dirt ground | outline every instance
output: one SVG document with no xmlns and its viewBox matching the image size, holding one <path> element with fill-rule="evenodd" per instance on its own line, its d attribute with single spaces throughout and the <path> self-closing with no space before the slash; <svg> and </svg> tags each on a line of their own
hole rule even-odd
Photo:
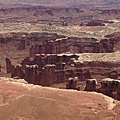
<svg viewBox="0 0 120 120">
<path fill-rule="evenodd" d="M 65 90 L 53 88 L 45 88 L 40 86 L 36 86 L 31 84 L 28 84 L 21 80 L 22 81 L 15 80 L 8 78 L 0 78 L 0 119 L 3 120 L 20 120 L 18 119 L 27 120 L 78 120 L 97 120 L 95 119 L 102 120 L 119 120 L 120 118 L 119 116 L 120 112 L 119 106 L 119 102 L 114 100 L 113 99 L 98 93 L 92 92 L 80 92 L 73 90 Z"/>
</svg>

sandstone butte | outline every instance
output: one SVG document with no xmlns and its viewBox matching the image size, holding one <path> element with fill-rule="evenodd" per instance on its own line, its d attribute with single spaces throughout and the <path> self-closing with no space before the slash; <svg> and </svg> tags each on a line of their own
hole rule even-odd
<svg viewBox="0 0 120 120">
<path fill-rule="evenodd" d="M 87 92 L 71 90 L 60 89 L 47 87 L 43 87 L 31 84 L 29 84 L 25 81 L 21 79 L 20 80 L 16 79 L 1 77 L 0 80 L 0 120 L 120 120 L 120 115 L 119 117 L 120 111 L 120 102 L 104 95 L 99 93 L 93 92 Z"/>
</svg>

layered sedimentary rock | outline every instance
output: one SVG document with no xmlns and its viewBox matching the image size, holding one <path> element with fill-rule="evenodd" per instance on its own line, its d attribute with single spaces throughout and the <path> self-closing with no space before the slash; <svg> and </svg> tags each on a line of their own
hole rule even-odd
<svg viewBox="0 0 120 120">
<path fill-rule="evenodd" d="M 50 23 L 59 25 L 63 25 L 66 26 L 68 21 L 69 22 L 74 23 L 74 21 L 76 22 L 74 19 L 78 18 L 77 19 L 79 20 L 79 15 L 80 17 L 84 16 L 84 10 L 83 10 L 79 8 L 69 7 L 70 8 L 62 7 L 44 7 L 40 5 L 41 6 L 26 6 L 28 7 L 22 6 L 18 7 L 6 8 L 0 9 L 0 14 L 1 18 L 2 18 L 2 16 L 6 17 L 6 19 L 2 19 L 0 21 L 1 22 L 28 22 L 33 24 L 42 23 L 48 24 Z M 71 16 L 71 11 L 74 15 Z M 64 21 L 64 24 L 61 23 Z M 29 15 L 27 17 L 26 14 Z M 10 18 L 7 16 L 11 16 Z M 77 23 L 79 23 L 79 22 L 78 20 Z M 25 14 L 22 13 L 27 13 Z M 20 13 L 20 17 L 19 15 Z"/>
<path fill-rule="evenodd" d="M 120 70 L 118 66 L 120 66 L 120 62 L 113 62 L 115 63 L 110 62 L 98 61 L 89 61 L 85 59 L 90 57 L 86 56 L 86 52 L 87 53 L 109 53 L 117 51 L 119 51 L 119 41 L 120 43 L 119 34 L 118 36 L 114 35 L 105 36 L 106 38 L 99 41 L 97 39 L 91 38 L 78 38 L 61 36 L 54 34 L 50 35 L 31 34 L 28 34 L 24 35 L 20 35 L 16 36 L 16 40 L 20 42 L 20 45 L 18 49 L 22 50 L 29 49 L 29 56 L 31 57 L 26 57 L 21 63 L 15 66 L 12 65 L 10 59 L 6 58 L 6 63 L 7 73 L 11 73 L 11 77 L 16 78 L 20 78 L 24 79 L 29 83 L 31 83 L 44 86 L 50 86 L 61 83 L 65 85 L 67 89 L 74 89 L 78 90 L 81 89 L 77 87 L 77 83 L 81 83 L 87 81 L 86 84 L 85 90 L 88 91 L 97 91 L 107 95 L 116 98 L 114 99 L 119 99 L 118 94 L 119 94 L 117 90 L 106 90 L 104 91 L 103 87 L 98 87 L 96 83 L 95 78 L 99 82 L 103 79 L 107 77 L 111 78 L 112 79 L 120 79 Z M 3 41 L 6 39 L 4 39 L 1 44 L 7 44 L 10 42 L 8 41 Z M 82 59 L 79 55 L 81 54 L 74 54 L 76 53 L 84 53 Z M 76 83 L 75 77 L 79 78 L 78 79 Z M 104 54 L 101 54 L 101 56 L 105 57 Z M 80 62 L 83 60 L 85 62 Z M 62 54 L 64 53 L 68 53 L 66 54 Z M 68 54 L 69 53 L 73 53 L 72 54 Z"/>
<path fill-rule="evenodd" d="M 10 59 L 7 58 L 5 59 L 6 63 L 6 67 L 7 73 L 12 73 L 13 67 L 11 63 Z"/>
<path fill-rule="evenodd" d="M 117 99 L 119 99 L 120 101 L 120 90 L 119 92 L 120 86 L 120 81 L 118 80 L 106 78 L 107 79 L 103 79 L 101 83 L 101 88 L 98 89 L 98 91 L 104 94 L 114 98 Z"/>
<path fill-rule="evenodd" d="M 68 78 L 73 77 L 78 77 L 78 80 L 84 80 L 91 77 L 89 70 L 85 69 L 77 68 L 76 70 L 76 63 L 73 61 L 75 60 L 79 57 L 78 56 L 74 54 L 68 55 L 51 55 L 37 54 L 35 58 L 31 61 L 29 58 L 25 58 L 21 63 L 21 65 L 17 65 L 11 69 L 13 70 L 9 71 L 12 73 L 12 77 L 23 78 L 30 83 L 46 86 L 50 86 L 50 85 L 64 82 L 68 80 Z"/>
<path fill-rule="evenodd" d="M 96 91 L 96 87 L 97 83 L 96 79 L 88 79 L 87 78 L 86 83 L 85 91 Z"/>
<path fill-rule="evenodd" d="M 85 75 L 87 79 L 87 76 L 89 76 L 89 78 L 102 79 L 108 77 L 114 79 L 120 79 L 120 67 L 119 69 L 120 63 L 118 62 L 108 62 L 100 61 L 96 61 L 86 62 L 88 61 L 81 63 L 80 62 L 80 57 L 79 60 L 76 61 L 76 67 L 79 68 L 85 68 L 89 69 L 89 72 L 87 72 L 87 69 L 85 73 L 87 74 Z"/>
<path fill-rule="evenodd" d="M 34 83 L 35 85 L 35 81 L 36 79 L 38 66 L 36 65 L 26 65 L 25 68 L 25 75 L 24 76 L 26 77 L 24 77 L 26 81 L 28 81 L 30 83 Z"/>
<path fill-rule="evenodd" d="M 56 54 L 63 53 L 67 51 L 67 48 L 65 47 L 69 46 L 69 43 L 67 43 L 67 39 L 69 38 L 65 37 L 67 38 L 63 38 L 52 40 L 46 40 L 48 41 L 44 42 L 43 43 L 38 45 L 32 46 L 31 47 L 29 51 L 29 55 L 30 57 L 34 57 L 36 53 L 37 54 Z"/>
<path fill-rule="evenodd" d="M 29 48 L 29 46 L 36 45 L 37 41 L 40 45 L 40 43 L 44 44 L 45 41 L 48 41 L 52 39 L 55 39 L 65 37 L 60 35 L 55 34 L 43 33 L 10 33 L 8 34 L 0 34 L 0 45 L 2 46 L 4 45 L 8 46 L 10 45 L 15 47 L 15 49 L 19 50 L 23 50 Z"/>
<path fill-rule="evenodd" d="M 17 34 L 13 33 L 8 34 L 10 35 L 5 35 L 5 38 L 2 34 L 0 37 L 0 39 L 1 49 L 9 52 L 6 53 L 10 54 L 10 51 L 16 52 L 16 51 L 20 50 L 24 50 L 28 51 L 29 49 L 29 57 L 34 57 L 36 53 L 37 54 L 51 54 L 68 53 L 109 53 L 119 51 L 120 49 L 119 42 L 120 44 L 120 37 L 115 35 L 111 37 L 110 35 L 106 36 L 105 35 L 106 39 L 102 39 L 98 41 L 97 39 L 93 38 L 84 38 L 68 37 L 55 34 L 39 33 L 19 33 Z M 12 50 L 11 49 L 11 45 L 12 47 L 13 45 Z"/>
<path fill-rule="evenodd" d="M 85 90 L 88 91 L 96 91 L 102 93 L 106 95 L 115 98 L 113 99 L 117 99 L 120 100 L 120 90 L 119 92 L 120 86 L 120 81 L 115 79 L 107 78 L 103 79 L 102 79 L 98 88 L 97 85 L 98 85 L 96 80 L 94 79 L 89 79 L 86 81 L 86 85 Z"/>
<path fill-rule="evenodd" d="M 120 39 L 118 38 L 102 39 L 99 41 L 97 39 L 91 38 L 78 38 L 67 37 L 58 39 L 52 40 L 50 40 L 40 44 L 36 44 L 34 47 L 33 44 L 29 50 L 29 55 L 30 57 L 34 57 L 36 53 L 37 54 L 56 54 L 68 52 L 73 53 L 110 53 L 115 51 L 118 50 L 118 45 L 116 44 L 119 44 Z"/>
<path fill-rule="evenodd" d="M 77 88 L 78 77 L 73 77 L 75 78 L 70 77 L 67 82 L 66 87 L 66 89 L 70 89 L 79 90 L 81 89 L 78 87 Z"/>
<path fill-rule="evenodd" d="M 18 64 L 17 66 L 16 64 L 16 68 L 14 65 L 13 68 L 12 72 L 11 77 L 15 77 L 23 79 L 24 77 L 24 73 L 22 69 L 22 65 Z"/>
<path fill-rule="evenodd" d="M 120 70 L 118 67 L 120 64 L 120 63 L 102 62 L 94 62 L 96 61 L 90 62 L 82 62 L 84 63 L 79 62 L 79 55 L 71 54 L 57 54 L 59 55 L 53 54 L 46 54 L 48 55 L 42 54 L 36 54 L 36 55 L 33 60 L 29 60 L 31 59 L 27 57 L 21 63 L 21 65 L 18 65 L 11 70 L 10 72 L 12 73 L 12 77 L 24 78 L 26 80 L 30 83 L 32 83 L 45 86 L 49 86 L 53 84 L 62 83 L 67 81 L 70 77 L 75 78 L 73 77 L 78 77 L 78 81 L 85 81 L 85 80 L 94 78 L 100 80 L 107 77 L 114 79 L 119 79 L 120 77 Z M 18 71 L 20 72 L 17 72 Z"/>
<path fill-rule="evenodd" d="M 105 36 L 106 37 L 110 39 L 110 42 L 114 44 L 114 51 L 117 51 L 115 52 L 120 51 L 120 33 L 118 32 Z"/>
</svg>

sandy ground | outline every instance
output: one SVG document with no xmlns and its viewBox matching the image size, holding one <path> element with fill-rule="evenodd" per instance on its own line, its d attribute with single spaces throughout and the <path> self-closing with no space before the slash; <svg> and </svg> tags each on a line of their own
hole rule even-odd
<svg viewBox="0 0 120 120">
<path fill-rule="evenodd" d="M 94 92 L 83 92 L 72 90 L 66 90 L 54 88 L 44 87 L 39 86 L 30 84 L 28 84 L 22 80 L 15 80 L 11 78 L 7 78 L 1 77 L 0 80 L 0 119 L 3 120 L 10 120 L 10 119 L 14 120 L 18 120 L 18 118 L 22 119 L 23 120 L 97 120 L 95 119 L 102 120 L 119 120 L 119 111 L 118 107 L 119 105 L 119 101 L 115 101 L 115 100 L 102 94 L 101 94 Z"/>
</svg>

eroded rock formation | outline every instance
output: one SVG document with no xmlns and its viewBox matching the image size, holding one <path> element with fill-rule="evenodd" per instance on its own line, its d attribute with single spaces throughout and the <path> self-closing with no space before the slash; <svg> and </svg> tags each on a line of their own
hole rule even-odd
<svg viewBox="0 0 120 120">
<path fill-rule="evenodd" d="M 97 80 L 95 79 L 88 79 L 87 78 L 86 83 L 85 91 L 96 91 Z"/>
<path fill-rule="evenodd" d="M 61 36 L 54 34 L 50 35 L 46 34 L 42 34 L 42 35 L 36 33 L 33 33 L 29 34 L 19 35 L 15 37 L 17 41 L 19 41 L 20 45 L 17 49 L 22 50 L 29 49 L 29 56 L 31 57 L 26 57 L 21 63 L 15 66 L 12 65 L 10 59 L 6 58 L 6 65 L 7 73 L 11 73 L 11 77 L 16 78 L 20 78 L 24 79 L 29 83 L 31 83 L 44 86 L 52 86 L 52 85 L 61 83 L 65 85 L 67 89 L 78 89 L 76 81 L 74 78 L 77 77 L 78 79 L 78 83 L 87 81 L 86 84 L 85 90 L 88 91 L 97 91 L 108 95 L 117 99 L 118 99 L 118 91 L 116 90 L 112 90 L 112 94 L 111 91 L 105 92 L 104 91 L 101 86 L 98 90 L 98 88 L 95 79 L 99 81 L 99 82 L 103 79 L 107 77 L 111 78 L 112 79 L 120 79 L 120 70 L 118 66 L 120 66 L 120 62 L 113 62 L 115 63 L 110 62 L 96 61 L 88 61 L 81 62 L 79 54 L 74 54 L 77 53 L 110 53 L 115 51 L 119 51 L 119 47 L 118 45 L 120 41 L 119 36 L 113 35 L 105 36 L 106 38 L 99 41 L 97 39 L 93 38 L 77 38 Z M 10 41 L 4 39 L 1 43 L 2 44 L 8 44 Z M 66 54 L 62 54 L 64 53 L 68 53 Z M 72 54 L 68 54 L 69 53 L 73 53 Z M 104 58 L 104 54 L 102 54 L 103 56 Z"/>
<path fill-rule="evenodd" d="M 107 79 L 103 79 L 101 83 L 101 88 L 98 89 L 98 92 L 100 92 L 104 94 L 114 98 L 120 100 L 120 90 L 119 92 L 120 86 L 120 81 L 118 80 L 106 78 Z"/>
<path fill-rule="evenodd" d="M 73 53 L 110 53 L 115 51 L 117 49 L 115 48 L 118 43 L 119 43 L 119 39 L 115 38 L 117 39 L 103 39 L 99 41 L 97 39 L 91 38 L 78 38 L 66 37 L 64 38 L 57 39 L 53 40 L 50 40 L 40 44 L 36 44 L 35 46 L 32 45 L 29 51 L 29 55 L 30 57 L 34 57 L 36 53 L 37 54 L 56 54 L 68 52 Z"/>
<path fill-rule="evenodd" d="M 70 77 L 67 82 L 66 87 L 66 89 L 70 89 L 79 90 L 81 89 L 78 87 L 77 88 L 78 77 L 73 77 L 75 78 Z"/>
<path fill-rule="evenodd" d="M 22 79 L 24 78 L 24 73 L 22 67 L 23 66 L 19 64 L 17 65 L 15 66 L 17 67 L 13 66 L 13 69 L 11 74 L 11 77 L 16 77 Z"/>
<path fill-rule="evenodd" d="M 36 33 L 19 33 L 17 34 L 13 33 L 8 34 L 10 35 L 5 35 L 5 38 L 2 34 L 0 37 L 1 50 L 5 49 L 5 51 L 9 51 L 5 53 L 7 57 L 10 53 L 10 51 L 16 52 L 16 51 L 20 50 L 24 50 L 28 51 L 29 49 L 29 57 L 35 57 L 35 54 L 51 54 L 68 53 L 109 53 L 119 51 L 120 49 L 119 42 L 120 44 L 120 37 L 115 35 L 111 36 L 113 35 L 104 36 L 107 38 L 105 39 L 98 40 L 94 38 L 84 38 L 68 37 L 60 35 L 55 34 L 51 34 L 43 33 L 44 34 Z M 11 47 L 10 46 L 13 46 L 11 51 Z M 10 47 L 6 47 L 6 46 L 8 46 Z"/>
<path fill-rule="evenodd" d="M 120 100 L 120 90 L 119 92 L 120 86 L 120 81 L 115 79 L 107 78 L 103 79 L 102 80 L 100 83 L 99 87 L 96 86 L 98 85 L 96 80 L 94 79 L 89 79 L 86 81 L 86 85 L 85 90 L 88 91 L 96 91 L 102 93 L 106 95 L 114 98 L 115 99 Z"/>
<path fill-rule="evenodd" d="M 56 84 L 66 82 L 71 76 L 71 78 L 78 77 L 78 81 L 85 81 L 85 80 L 94 78 L 99 80 L 108 77 L 113 79 L 119 79 L 120 77 L 119 69 L 118 66 L 120 65 L 119 63 L 101 62 L 88 62 L 80 63 L 78 60 L 79 56 L 74 54 L 57 54 L 59 55 L 53 54 L 46 54 L 48 55 L 42 54 L 36 54 L 36 55 L 33 60 L 29 60 L 31 59 L 27 57 L 21 63 L 21 65 L 17 65 L 16 67 L 12 68 L 12 72 L 10 68 L 10 71 L 8 71 L 12 73 L 12 77 L 24 78 L 26 80 L 30 83 L 32 83 L 45 86 L 49 86 L 53 84 Z M 113 70 L 110 69 L 113 68 Z"/>
<path fill-rule="evenodd" d="M 7 58 L 5 59 L 6 63 L 6 67 L 7 73 L 12 73 L 13 67 L 9 58 Z"/>
<path fill-rule="evenodd" d="M 84 80 L 91 77 L 89 70 L 85 69 L 77 68 L 76 70 L 76 63 L 72 60 L 76 60 L 78 57 L 78 56 L 74 54 L 68 55 L 50 55 L 36 54 L 36 56 L 32 61 L 28 58 L 25 58 L 21 63 L 21 65 L 16 65 L 16 66 L 12 68 L 12 71 L 8 71 L 12 73 L 12 77 L 24 78 L 24 79 L 30 83 L 46 86 L 49 86 L 53 84 L 61 83 L 67 81 L 68 78 L 73 77 L 78 77 L 78 80 Z"/>
</svg>

